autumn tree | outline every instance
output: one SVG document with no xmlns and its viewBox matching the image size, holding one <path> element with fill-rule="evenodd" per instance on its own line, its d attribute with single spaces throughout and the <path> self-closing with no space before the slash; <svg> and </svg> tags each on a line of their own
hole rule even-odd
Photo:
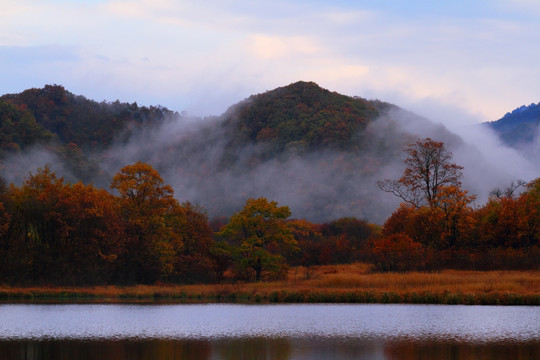
<svg viewBox="0 0 540 360">
<path fill-rule="evenodd" d="M 218 235 L 228 240 L 231 245 L 232 253 L 237 269 L 244 272 L 249 269 L 254 271 L 256 281 L 260 281 L 263 272 L 268 272 L 274 275 L 279 274 L 286 266 L 283 255 L 289 248 L 297 247 L 293 234 L 286 221 L 291 214 L 288 206 L 280 206 L 274 201 L 268 201 L 265 197 L 257 199 L 248 199 L 243 209 L 232 216 L 228 224 L 224 226 Z"/>
<path fill-rule="evenodd" d="M 118 265 L 118 258 L 126 251 L 125 230 L 115 197 L 104 189 L 99 189 L 91 185 L 85 185 L 79 182 L 73 185 L 66 185 L 61 204 L 64 219 L 68 225 L 66 236 L 62 244 L 65 251 L 65 268 L 64 276 L 71 284 L 111 283 L 114 279 L 113 274 L 116 270 Z"/>
<path fill-rule="evenodd" d="M 527 249 L 534 246 L 539 247 L 540 245 L 540 177 L 539 179 L 534 180 L 527 185 L 527 191 L 521 194 L 518 200 L 520 213 L 519 224 L 521 242 L 521 246 Z"/>
<path fill-rule="evenodd" d="M 175 259 L 182 247 L 182 236 L 177 226 L 179 219 L 183 213 L 178 202 L 173 196 L 173 190 L 169 185 L 165 185 L 162 178 L 156 170 L 146 163 L 137 162 L 134 164 L 125 166 L 113 178 L 111 188 L 118 192 L 121 212 L 126 223 L 127 235 L 129 239 L 129 249 L 124 260 L 124 280 L 149 283 L 162 279 L 173 273 Z"/>
<path fill-rule="evenodd" d="M 374 241 L 372 245 L 372 262 L 376 270 L 381 271 L 398 271 L 419 270 L 424 268 L 426 260 L 425 257 L 425 249 L 420 243 L 416 242 L 406 234 L 398 233 Z"/>
<path fill-rule="evenodd" d="M 116 260 L 123 247 L 123 228 L 113 196 L 105 190 L 98 189 L 90 185 L 66 183 L 46 166 L 28 177 L 20 187 L 11 185 L 6 197 L 6 204 L 10 217 L 9 227 L 2 242 L 4 275 L 11 281 L 18 282 L 68 284 L 92 284 L 109 282 L 116 266 Z"/>
<path fill-rule="evenodd" d="M 461 187 L 462 167 L 452 162 L 452 155 L 445 147 L 443 143 L 426 138 L 409 145 L 404 149 L 408 155 L 405 161 L 406 166 L 402 176 L 399 180 L 393 180 L 387 179 L 378 183 L 379 187 L 383 190 L 391 193 L 403 200 L 398 210 L 389 218 L 384 227 L 385 241 L 405 239 L 391 236 L 400 234 L 409 237 L 412 241 L 421 245 L 436 255 L 435 263 L 442 264 L 443 260 L 451 263 L 462 246 L 474 240 L 475 217 L 470 206 L 475 197 Z"/>
<path fill-rule="evenodd" d="M 368 252 L 368 241 L 376 236 L 377 227 L 364 221 L 353 217 L 344 217 L 321 225 L 321 233 L 327 239 L 327 243 L 331 244 L 332 263 L 349 263 L 355 261 L 365 260 Z"/>
<path fill-rule="evenodd" d="M 288 225 L 292 232 L 295 240 L 296 240 L 299 251 L 291 251 L 286 256 L 289 264 L 298 265 L 309 267 L 315 265 L 321 265 L 325 259 L 321 259 L 322 250 L 325 244 L 325 239 L 320 231 L 320 225 L 312 223 L 304 219 L 293 219 L 288 221 Z"/>
<path fill-rule="evenodd" d="M 8 211 L 13 216 L 4 246 L 9 254 L 3 259 L 15 281 L 23 279 L 30 282 L 57 282 L 62 272 L 63 251 L 62 243 L 67 231 L 67 224 L 62 215 L 61 204 L 64 192 L 63 178 L 58 178 L 48 166 L 27 177 L 21 187 L 10 186 L 9 199 L 6 204 Z"/>
<path fill-rule="evenodd" d="M 438 195 L 438 208 L 442 210 L 445 229 L 442 241 L 444 247 L 453 247 L 461 239 L 468 236 L 471 231 L 472 213 L 469 205 L 476 197 L 473 195 L 469 195 L 468 192 L 455 185 L 442 187 Z"/>
<path fill-rule="evenodd" d="M 206 213 L 201 207 L 185 202 L 179 207 L 174 226 L 181 236 L 183 246 L 179 252 L 175 260 L 173 280 L 184 283 L 191 283 L 210 282 L 217 278 L 214 268 L 211 252 L 214 244 L 213 233 L 210 227 Z"/>
<path fill-rule="evenodd" d="M 443 213 L 438 209 L 434 209 L 427 207 L 416 208 L 403 202 L 386 221 L 383 228 L 383 236 L 388 237 L 394 234 L 404 234 L 411 238 L 412 240 L 421 244 L 425 247 L 438 248 L 444 233 Z"/>
<path fill-rule="evenodd" d="M 399 180 L 386 179 L 378 182 L 379 187 L 384 191 L 391 193 L 400 198 L 405 202 L 417 208 L 426 205 L 433 207 L 439 206 L 441 190 L 445 187 L 452 186 L 456 188 L 461 188 L 462 167 L 451 162 L 453 154 L 446 149 L 443 142 L 438 142 L 429 138 L 425 138 L 407 146 L 404 151 L 409 155 L 405 160 L 406 167 L 402 176 Z"/>
</svg>

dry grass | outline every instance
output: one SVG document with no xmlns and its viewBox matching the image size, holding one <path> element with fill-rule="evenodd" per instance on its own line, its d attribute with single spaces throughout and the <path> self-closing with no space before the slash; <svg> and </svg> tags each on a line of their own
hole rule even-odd
<svg viewBox="0 0 540 360">
<path fill-rule="evenodd" d="M 498 304 L 531 304 L 540 305 L 540 271 L 462 271 L 448 270 L 436 273 L 370 273 L 368 264 L 351 264 L 345 265 L 324 266 L 313 268 L 294 268 L 289 271 L 287 279 L 273 282 L 220 284 L 212 285 L 142 285 L 122 287 L 114 286 L 106 286 L 75 288 L 53 287 L 16 287 L 0 286 L 0 299 L 10 302 L 17 301 L 44 301 L 51 300 L 113 302 L 162 301 L 185 302 L 237 301 L 246 302 L 396 302 Z"/>
<path fill-rule="evenodd" d="M 442 291 L 469 293 L 488 292 L 514 292 L 522 294 L 540 294 L 540 271 L 464 271 L 448 270 L 436 273 L 423 273 L 419 272 L 401 273 L 378 273 L 370 274 L 367 270 L 363 271 L 340 271 L 333 273 L 321 268 L 319 277 L 315 273 L 315 279 L 302 282 L 306 287 L 324 289 L 353 289 L 374 290 L 384 292 L 444 292 Z"/>
</svg>

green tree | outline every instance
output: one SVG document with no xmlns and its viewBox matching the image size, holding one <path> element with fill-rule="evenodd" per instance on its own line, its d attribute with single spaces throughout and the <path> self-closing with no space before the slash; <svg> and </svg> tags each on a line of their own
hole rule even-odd
<svg viewBox="0 0 540 360">
<path fill-rule="evenodd" d="M 278 274 L 285 268 L 284 253 L 297 245 L 292 232 L 285 220 L 292 214 L 287 206 L 278 206 L 276 201 L 268 201 L 265 197 L 256 199 L 248 199 L 244 208 L 232 216 L 228 224 L 224 226 L 218 235 L 228 239 L 232 246 L 233 257 L 238 270 L 245 271 L 251 268 L 255 273 L 255 280 L 260 282 L 262 271 L 267 271 L 273 274 Z"/>
</svg>

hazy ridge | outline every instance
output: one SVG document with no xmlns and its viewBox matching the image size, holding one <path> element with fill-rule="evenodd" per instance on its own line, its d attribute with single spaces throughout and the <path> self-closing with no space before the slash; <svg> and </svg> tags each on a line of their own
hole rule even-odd
<svg viewBox="0 0 540 360">
<path fill-rule="evenodd" d="M 293 217 L 321 221 L 347 216 L 353 216 L 375 222 L 383 222 L 397 206 L 397 199 L 377 189 L 376 180 L 399 177 L 403 169 L 403 147 L 421 137 L 429 137 L 444 142 L 454 154 L 456 162 L 464 167 L 464 186 L 483 203 L 492 187 L 503 186 L 518 178 L 527 180 L 537 177 L 537 168 L 516 151 L 506 146 L 486 127 L 471 126 L 466 138 L 451 132 L 443 125 L 381 101 L 346 96 L 324 89 L 311 82 L 299 82 L 252 96 L 232 106 L 221 116 L 194 117 L 158 106 L 147 107 L 117 102 L 96 102 L 71 93 L 60 86 L 49 86 L 0 97 L 0 147 L 2 162 L 2 176 L 9 182 L 20 183 L 29 172 L 50 163 L 55 171 L 70 181 L 92 182 L 107 188 L 113 174 L 125 165 L 139 160 L 150 163 L 175 190 L 176 197 L 182 201 L 188 200 L 206 208 L 210 217 L 227 216 L 241 208 L 247 198 L 264 196 L 291 207 Z"/>
</svg>

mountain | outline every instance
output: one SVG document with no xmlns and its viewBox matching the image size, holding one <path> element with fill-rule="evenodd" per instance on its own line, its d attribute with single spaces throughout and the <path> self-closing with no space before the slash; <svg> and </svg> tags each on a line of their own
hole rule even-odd
<svg viewBox="0 0 540 360">
<path fill-rule="evenodd" d="M 468 144 L 441 125 L 383 101 L 346 96 L 324 89 L 312 82 L 301 81 L 251 96 L 233 105 L 223 115 L 200 118 L 177 113 L 162 107 L 140 107 L 135 104 L 115 102 L 96 102 L 74 94 L 55 84 L 0 97 L 0 172 L 8 182 L 20 183 L 29 172 L 50 163 L 53 170 L 70 181 L 91 182 L 107 189 L 114 174 L 125 165 L 140 161 L 150 163 L 174 189 L 178 200 L 196 203 L 206 208 L 211 217 L 229 216 L 243 207 L 247 198 L 265 197 L 290 207 L 294 217 L 320 222 L 350 216 L 382 223 L 399 204 L 396 198 L 379 190 L 377 181 L 386 178 L 399 178 L 403 170 L 404 147 L 420 137 L 430 137 L 445 144 L 455 154 L 455 162 L 465 167 L 464 185 L 473 193 L 489 192 L 494 186 L 502 186 L 514 179 L 500 176 L 498 169 L 492 166 L 474 144 Z"/>
<path fill-rule="evenodd" d="M 12 104 L 21 109 L 27 109 L 35 118 L 36 124 L 55 134 L 62 143 L 74 143 L 83 148 L 105 147 L 110 145 L 115 138 L 123 131 L 130 127 L 146 126 L 161 122 L 166 117 L 175 114 L 164 107 L 139 107 L 136 103 L 130 104 L 117 101 L 111 103 L 103 102 L 99 103 L 81 96 L 76 96 L 58 85 L 47 85 L 43 88 L 26 90 L 19 94 L 9 94 L 0 97 L 0 102 Z"/>
<path fill-rule="evenodd" d="M 540 143 L 540 103 L 534 104 L 527 106 L 522 106 L 508 113 L 503 117 L 496 121 L 485 123 L 498 134 L 505 144 L 520 150 L 531 156 L 537 155 Z"/>
<path fill-rule="evenodd" d="M 355 133 L 365 128 L 369 122 L 375 119 L 380 114 L 367 100 L 353 98 L 323 89 L 313 82 L 298 82 L 285 87 L 281 87 L 263 94 L 254 95 L 230 108 L 224 115 L 225 121 L 224 125 L 232 127 L 231 140 L 245 146 L 247 142 L 268 144 L 275 152 L 281 152 L 290 147 L 297 147 L 305 149 L 313 149 L 321 147 L 348 148 Z"/>
<path fill-rule="evenodd" d="M 106 149 L 120 139 L 128 139 L 134 131 L 161 123 L 165 118 L 177 115 L 163 107 L 140 107 L 135 104 L 121 103 L 117 101 L 110 103 L 93 101 L 81 96 L 74 95 L 59 85 L 47 85 L 41 89 L 29 89 L 17 94 L 8 94 L 0 97 L 0 158 L 15 154 L 33 147 L 42 146 L 62 160 L 78 180 L 88 181 L 99 173 L 99 166 L 88 158 L 89 153 Z"/>
</svg>

